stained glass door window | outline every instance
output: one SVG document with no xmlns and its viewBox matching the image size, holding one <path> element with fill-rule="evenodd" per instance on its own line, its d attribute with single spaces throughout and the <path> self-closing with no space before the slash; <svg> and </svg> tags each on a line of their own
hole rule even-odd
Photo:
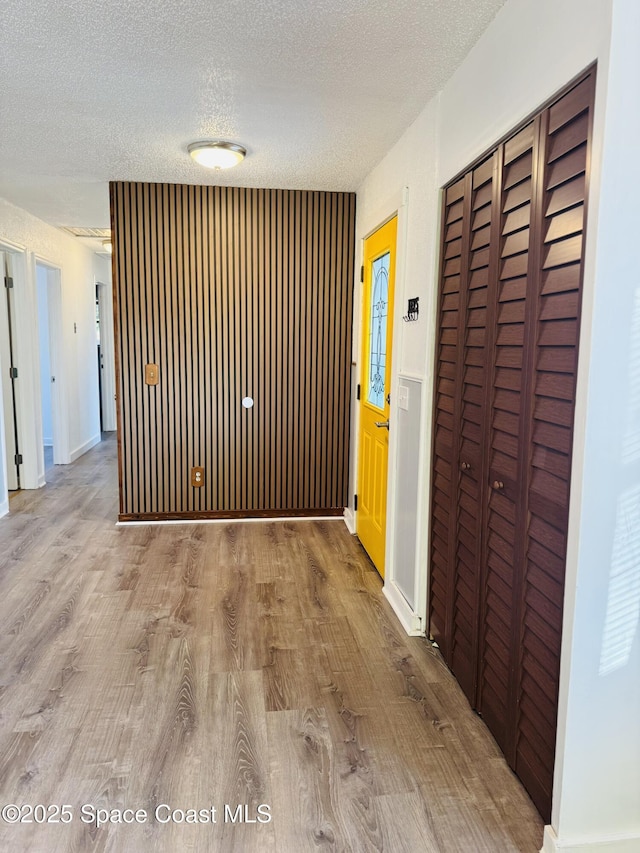
<svg viewBox="0 0 640 853">
<path fill-rule="evenodd" d="M 390 255 L 388 251 L 374 261 L 372 267 L 372 289 L 369 340 L 369 381 L 367 395 L 367 401 L 381 410 L 384 409 L 386 369 L 386 360 L 387 322 L 389 299 L 389 267 Z"/>
</svg>

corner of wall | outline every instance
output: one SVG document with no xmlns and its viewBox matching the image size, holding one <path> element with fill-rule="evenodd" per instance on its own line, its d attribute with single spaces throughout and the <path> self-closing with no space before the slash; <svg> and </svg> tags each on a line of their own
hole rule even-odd
<svg viewBox="0 0 640 853">
<path fill-rule="evenodd" d="M 616 838 L 564 841 L 558 837 L 552 826 L 546 825 L 544 829 L 543 845 L 539 853 L 636 853 L 640 848 L 640 836 L 620 837 Z"/>
<path fill-rule="evenodd" d="M 420 616 L 416 614 L 404 597 L 402 593 L 393 581 L 389 582 L 386 579 L 382 592 L 385 597 L 390 604 L 407 635 L 412 636 L 425 636 L 425 627 Z"/>
<path fill-rule="evenodd" d="M 355 515 L 354 511 L 349 507 L 345 507 L 343 516 L 345 524 L 350 534 L 354 535 L 356 534 Z"/>
<path fill-rule="evenodd" d="M 74 462 L 101 441 L 101 434 L 99 433 L 72 451 L 70 455 L 70 462 Z"/>
<path fill-rule="evenodd" d="M 552 826 L 548 825 L 544 826 L 543 845 L 539 852 L 540 853 L 556 853 L 557 847 L 557 837 Z"/>
</svg>

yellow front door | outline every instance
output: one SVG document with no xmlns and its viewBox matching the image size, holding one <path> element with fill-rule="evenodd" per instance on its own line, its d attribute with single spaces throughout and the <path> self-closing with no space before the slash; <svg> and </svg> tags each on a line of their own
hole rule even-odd
<svg viewBox="0 0 640 853">
<path fill-rule="evenodd" d="M 386 530 L 387 473 L 388 463 L 392 330 L 397 221 L 396 216 L 365 240 L 364 247 L 363 326 L 361 361 L 359 452 L 356 527 L 358 537 L 382 577 L 384 573 Z"/>
</svg>

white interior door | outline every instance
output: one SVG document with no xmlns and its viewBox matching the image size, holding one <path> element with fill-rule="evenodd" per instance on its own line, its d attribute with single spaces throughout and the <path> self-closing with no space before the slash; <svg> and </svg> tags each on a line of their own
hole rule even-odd
<svg viewBox="0 0 640 853">
<path fill-rule="evenodd" d="M 111 287 L 98 282 L 98 297 L 101 355 L 101 378 L 103 427 L 103 431 L 114 431 L 116 427 L 115 382 L 115 364 L 113 322 L 113 308 Z"/>
<path fill-rule="evenodd" d="M 0 367 L 2 374 L 2 410 L 4 421 L 5 447 L 5 467 L 7 474 L 7 487 L 10 492 L 19 489 L 19 467 L 16 462 L 18 451 L 16 440 L 16 421 L 14 383 L 11 373 L 13 367 L 11 342 L 12 338 L 11 319 L 13 297 L 12 288 L 6 286 L 7 280 L 11 278 L 10 261 L 9 257 L 6 253 L 0 252 L 0 278 L 1 282 L 0 303 Z"/>
<path fill-rule="evenodd" d="M 47 295 L 50 369 L 51 375 L 51 401 L 53 424 L 54 464 L 67 464 L 71 461 L 69 442 L 69 409 L 67 401 L 62 317 L 62 289 L 59 268 L 47 268 Z"/>
</svg>

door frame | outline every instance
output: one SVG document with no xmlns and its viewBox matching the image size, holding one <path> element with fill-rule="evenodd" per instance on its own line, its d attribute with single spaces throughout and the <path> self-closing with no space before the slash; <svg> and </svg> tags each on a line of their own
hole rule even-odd
<svg viewBox="0 0 640 853">
<path fill-rule="evenodd" d="M 9 311 L 10 291 L 5 288 L 4 278 L 9 273 L 13 278 L 13 264 L 9 259 L 12 254 L 0 246 L 0 299 L 2 303 L 3 327 L 5 318 L 9 339 L 5 342 L 9 358 L 0 358 L 0 445 L 2 473 L 0 480 L 2 484 L 2 494 L 0 498 L 2 505 L 2 514 L 8 511 L 8 503 L 9 491 L 15 491 L 19 486 L 19 466 L 11 463 L 11 454 L 18 452 L 19 448 L 16 444 L 17 410 L 17 397 L 19 390 L 16 386 L 12 386 L 12 380 L 8 373 L 10 365 L 15 364 L 13 349 L 9 344 L 15 333 L 14 304 Z M 7 418 L 7 397 L 11 397 L 10 409 L 11 415 Z"/>
<path fill-rule="evenodd" d="M 402 358 L 403 344 L 407 330 L 402 318 L 406 311 L 407 292 L 406 271 L 409 215 L 409 192 L 406 186 L 399 191 L 390 195 L 365 219 L 357 222 L 354 300 L 354 331 L 352 347 L 352 405 L 350 462 L 350 504 L 345 510 L 345 522 L 351 533 L 355 534 L 355 513 L 353 499 L 357 489 L 360 441 L 359 403 L 356 399 L 356 386 L 360 383 L 363 327 L 363 284 L 359 281 L 364 255 L 364 241 L 395 216 L 398 220 L 397 229 L 391 377 L 391 400 L 387 492 L 387 521 L 385 555 L 385 573 L 383 593 L 390 603 L 406 632 L 411 635 L 424 635 L 426 631 L 428 566 L 427 555 L 427 536 L 419 525 L 416 534 L 415 582 L 417 591 L 415 608 L 411 608 L 397 585 L 394 558 L 396 542 L 396 512 L 398 488 L 397 461 L 399 451 L 397 423 L 397 392 L 399 375 L 406 373 Z M 428 504 L 429 472 L 422 452 L 420 457 L 418 517 L 424 517 L 425 508 Z M 429 315 L 429 330 L 433 324 Z M 425 423 L 426 432 L 431 428 Z"/>
<path fill-rule="evenodd" d="M 37 481 L 37 464 L 31 452 L 28 424 L 33 424 L 33 413 L 30 406 L 30 389 L 33 377 L 25 347 L 23 331 L 26 325 L 28 336 L 33 332 L 33 324 L 25 323 L 25 308 L 28 301 L 27 287 L 28 277 L 27 273 L 28 263 L 27 253 L 24 247 L 6 240 L 0 240 L 0 251 L 10 258 L 13 283 L 13 329 L 15 336 L 13 343 L 13 356 L 15 365 L 18 369 L 18 380 L 15 387 L 15 416 L 19 450 L 23 457 L 23 462 L 20 466 L 20 489 L 38 487 L 31 484 Z M 3 446 L 2 451 L 3 483 L 7 483 L 8 472 L 6 468 L 5 449 L 6 432 L 14 426 L 4 423 L 4 413 L 0 410 L 0 416 L 3 420 Z M 9 380 L 3 375 L 2 380 L 3 384 Z M 37 448 L 34 442 L 33 449 Z"/>
<path fill-rule="evenodd" d="M 388 527 L 387 518 L 388 474 L 393 458 L 390 452 L 390 425 L 393 408 L 391 399 L 393 368 L 393 350 L 396 314 L 395 296 L 396 292 L 395 273 L 397 254 L 397 212 L 362 240 L 363 263 L 361 267 L 360 325 L 360 366 L 359 373 L 360 393 L 356 395 L 358 402 L 358 476 L 357 485 L 358 505 L 355 511 L 356 531 L 362 544 L 382 578 L 386 576 L 387 556 L 386 542 Z M 370 404 L 369 398 L 371 363 L 372 314 L 376 285 L 374 274 L 374 263 L 384 256 L 390 256 L 387 324 L 384 346 L 385 358 L 383 399 L 382 406 Z M 369 459 L 369 466 L 364 467 L 363 442 L 367 436 L 375 448 L 386 444 L 383 477 L 367 494 L 370 504 L 365 514 L 364 476 L 373 474 L 375 466 L 373 459 L 377 454 L 375 449 Z M 383 524 L 380 529 L 384 538 L 384 549 L 377 535 L 377 521 L 373 507 L 377 497 L 383 490 L 385 501 Z M 386 419 L 387 435 L 381 434 L 372 426 Z M 393 226 L 393 238 L 389 233 L 389 226 Z"/>
</svg>

